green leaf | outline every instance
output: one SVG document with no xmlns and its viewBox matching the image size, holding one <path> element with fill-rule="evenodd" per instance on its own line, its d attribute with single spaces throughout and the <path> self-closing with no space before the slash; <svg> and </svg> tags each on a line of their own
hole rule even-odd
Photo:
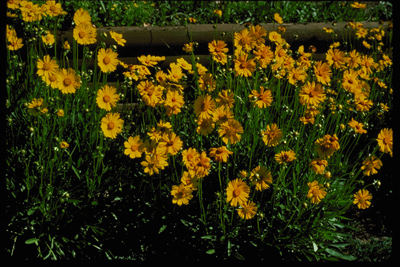
<svg viewBox="0 0 400 267">
<path fill-rule="evenodd" d="M 318 250 L 318 247 L 315 242 L 312 242 L 313 246 L 314 253 L 315 252 Z"/>
<path fill-rule="evenodd" d="M 162 225 L 158 232 L 158 234 L 161 234 L 167 227 L 167 225 L 163 225 L 163 227 Z"/>
<path fill-rule="evenodd" d="M 208 254 L 214 254 L 215 252 L 215 250 L 213 249 L 211 249 L 205 252 Z"/>
<path fill-rule="evenodd" d="M 31 244 L 36 243 L 40 240 L 36 238 L 32 238 L 27 240 L 26 239 L 25 244 Z"/>
<path fill-rule="evenodd" d="M 203 236 L 200 238 L 205 239 L 211 239 L 215 238 L 211 235 L 205 235 L 207 236 Z"/>
<path fill-rule="evenodd" d="M 338 258 L 345 260 L 347 260 L 351 261 L 356 259 L 357 258 L 351 255 L 345 255 L 333 249 L 328 248 L 327 247 L 325 251 L 330 254 L 330 255 L 335 257 Z"/>
</svg>

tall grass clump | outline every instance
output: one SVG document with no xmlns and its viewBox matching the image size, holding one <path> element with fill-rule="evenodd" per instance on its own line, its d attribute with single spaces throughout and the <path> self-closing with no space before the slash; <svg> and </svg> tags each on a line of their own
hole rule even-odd
<svg viewBox="0 0 400 267">
<path fill-rule="evenodd" d="M 314 60 L 315 47 L 292 47 L 286 40 L 281 15 L 275 13 L 276 29 L 268 32 L 258 25 L 250 25 L 235 33 L 231 48 L 223 37 L 208 43 L 210 65 L 206 67 L 198 62 L 195 42 L 182 43 L 183 50 L 191 56 L 190 62 L 180 57 L 163 70 L 158 65 L 166 57 L 149 55 L 138 56 L 138 64 L 127 64 L 119 59 L 118 48 L 127 44 L 123 35 L 111 30 L 100 35 L 92 24 L 92 15 L 82 7 L 73 13 L 73 43 L 60 40 L 56 31 L 58 20 L 67 15 L 62 6 L 54 1 L 8 1 L 6 107 L 7 125 L 6 129 L 7 253 L 27 258 L 57 259 L 86 258 L 119 258 L 146 259 L 176 255 L 199 259 L 206 255 L 217 259 L 240 258 L 299 260 L 355 260 L 354 256 L 341 252 L 350 243 L 346 214 L 353 209 L 368 209 L 381 183 L 373 176 L 385 167 L 385 158 L 393 156 L 393 132 L 389 116 L 393 106 L 392 71 L 392 26 L 367 29 L 360 23 L 348 22 L 347 31 L 357 37 L 333 42 L 326 53 L 325 60 Z M 107 46 L 104 41 L 110 37 L 115 44 Z M 222 12 L 216 9 L 214 15 L 220 17 Z"/>
</svg>

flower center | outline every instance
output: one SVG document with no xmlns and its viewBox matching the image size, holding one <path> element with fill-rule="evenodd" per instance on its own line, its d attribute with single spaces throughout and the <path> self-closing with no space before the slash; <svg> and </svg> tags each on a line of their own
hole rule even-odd
<svg viewBox="0 0 400 267">
<path fill-rule="evenodd" d="M 71 85 L 72 82 L 70 78 L 65 78 L 63 82 L 64 84 L 64 86 L 68 86 Z"/>
<path fill-rule="evenodd" d="M 50 69 L 50 64 L 48 63 L 44 63 L 43 66 L 43 70 L 47 71 L 48 70 Z"/>
<path fill-rule="evenodd" d="M 108 130 L 112 130 L 115 126 L 114 122 L 109 122 L 108 125 Z"/>
<path fill-rule="evenodd" d="M 83 38 L 87 35 L 86 34 L 84 31 L 80 31 L 78 35 L 80 39 L 81 38 Z"/>
<path fill-rule="evenodd" d="M 103 101 L 107 103 L 110 102 L 111 99 L 109 95 L 105 95 L 103 98 Z"/>
<path fill-rule="evenodd" d="M 389 136 L 385 136 L 387 137 L 383 138 L 383 143 L 386 145 L 390 144 L 390 137 Z"/>
<path fill-rule="evenodd" d="M 233 196 L 236 197 L 240 196 L 241 192 L 240 188 L 235 188 L 237 189 L 233 190 Z"/>
<path fill-rule="evenodd" d="M 105 64 L 109 64 L 111 60 L 110 59 L 109 57 L 105 56 L 103 60 L 104 65 Z"/>
</svg>

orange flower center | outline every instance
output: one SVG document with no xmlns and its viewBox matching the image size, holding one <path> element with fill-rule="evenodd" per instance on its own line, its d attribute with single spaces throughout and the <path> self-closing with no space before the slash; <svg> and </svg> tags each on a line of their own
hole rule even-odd
<svg viewBox="0 0 400 267">
<path fill-rule="evenodd" d="M 80 39 L 81 38 L 83 38 L 87 35 L 86 34 L 84 31 L 80 31 L 78 35 Z"/>
<path fill-rule="evenodd" d="M 110 102 L 111 99 L 109 95 L 105 95 L 103 98 L 103 101 L 107 103 Z"/>
<path fill-rule="evenodd" d="M 391 137 L 387 136 L 382 139 L 384 140 L 382 140 L 385 145 L 391 144 L 390 143 L 390 138 Z"/>
<path fill-rule="evenodd" d="M 105 64 L 109 64 L 111 60 L 110 59 L 108 56 L 105 56 L 103 60 L 104 65 Z"/>
<path fill-rule="evenodd" d="M 233 190 L 233 197 L 237 197 L 240 196 L 241 192 L 240 188 L 235 188 L 237 189 Z"/>
<path fill-rule="evenodd" d="M 108 130 L 112 130 L 115 126 L 114 122 L 109 122 L 108 125 Z"/>
<path fill-rule="evenodd" d="M 44 63 L 43 66 L 43 70 L 47 71 L 48 70 L 50 69 L 50 64 L 48 63 Z"/>
<path fill-rule="evenodd" d="M 168 143 L 167 141 L 167 146 L 169 147 L 174 145 L 174 142 L 173 141 L 169 141 Z"/>
<path fill-rule="evenodd" d="M 63 82 L 64 84 L 64 86 L 68 86 L 71 85 L 72 82 L 70 78 L 65 78 Z"/>
</svg>

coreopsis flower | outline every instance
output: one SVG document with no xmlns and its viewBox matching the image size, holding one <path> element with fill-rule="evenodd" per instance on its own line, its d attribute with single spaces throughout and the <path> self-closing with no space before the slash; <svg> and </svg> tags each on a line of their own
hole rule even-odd
<svg viewBox="0 0 400 267">
<path fill-rule="evenodd" d="M 340 147 L 336 133 L 332 136 L 328 134 L 327 134 L 322 138 L 320 138 L 315 141 L 315 148 L 320 158 L 324 159 L 332 156 L 334 152 L 341 148 Z"/>
<path fill-rule="evenodd" d="M 315 180 L 306 184 L 309 186 L 309 190 L 307 194 L 307 197 L 311 199 L 311 203 L 316 204 L 318 204 L 327 194 L 323 185 L 317 183 L 319 182 Z"/>
<path fill-rule="evenodd" d="M 225 106 L 230 109 L 234 107 L 233 106 L 235 101 L 234 93 L 230 90 L 221 90 L 221 92 L 219 92 L 217 97 L 215 101 L 218 106 Z"/>
<path fill-rule="evenodd" d="M 194 23 L 192 24 L 196 23 L 196 19 L 192 17 L 188 17 L 190 18 L 188 19 L 190 23 Z"/>
<path fill-rule="evenodd" d="M 357 133 L 361 133 L 359 134 L 367 133 L 367 132 L 364 128 L 363 130 L 364 124 L 361 123 L 357 121 L 352 118 L 350 122 L 347 124 Z"/>
<path fill-rule="evenodd" d="M 381 160 L 374 155 L 368 157 L 362 162 L 363 166 L 361 166 L 361 170 L 363 170 L 363 174 L 366 176 L 368 176 L 373 175 L 377 173 L 377 169 L 380 169 L 382 166 L 383 165 Z"/>
<path fill-rule="evenodd" d="M 213 12 L 213 14 L 215 14 L 219 16 L 220 18 L 222 15 L 222 11 L 218 9 L 215 9 Z"/>
<path fill-rule="evenodd" d="M 80 76 L 77 75 L 74 69 L 70 68 L 66 69 L 62 68 L 64 69 L 60 69 L 57 73 L 57 88 L 64 94 L 75 93 L 75 91 L 81 87 L 81 80 Z"/>
<path fill-rule="evenodd" d="M 278 127 L 276 123 L 272 123 L 274 124 L 268 125 L 267 124 L 266 129 L 265 131 L 261 131 L 262 139 L 266 146 L 276 146 L 280 141 L 283 137 L 283 132 Z"/>
<path fill-rule="evenodd" d="M 274 57 L 274 53 L 272 51 L 270 46 L 265 46 L 264 44 L 260 44 L 260 46 L 259 44 L 254 52 L 253 52 L 255 56 L 255 61 L 258 62 L 260 67 L 265 68 L 270 64 Z"/>
<path fill-rule="evenodd" d="M 97 57 L 98 61 L 98 65 L 103 73 L 112 72 L 116 70 L 118 63 L 119 65 L 119 60 L 117 59 L 118 55 L 117 53 L 113 51 L 109 48 L 105 49 L 101 47 L 98 51 L 98 55 Z"/>
<path fill-rule="evenodd" d="M 353 204 L 358 205 L 356 206 L 360 209 L 364 209 L 369 208 L 371 204 L 370 200 L 373 198 L 371 193 L 367 190 L 365 189 L 361 189 L 356 193 L 354 195 L 354 199 Z"/>
<path fill-rule="evenodd" d="M 247 28 L 245 28 L 239 32 L 235 32 L 234 35 L 234 46 L 239 50 L 244 50 L 245 52 L 249 52 L 254 47 L 256 43 L 254 37 L 252 36 Z"/>
<path fill-rule="evenodd" d="M 116 113 L 107 113 L 106 116 L 101 119 L 101 128 L 103 132 L 104 136 L 113 139 L 115 139 L 118 134 L 122 132 L 122 129 L 124 121 L 120 118 L 120 114 L 118 112 Z"/>
<path fill-rule="evenodd" d="M 171 195 L 173 196 L 172 203 L 180 206 L 183 205 L 187 205 L 189 204 L 189 200 L 193 198 L 192 191 L 194 190 L 189 186 L 185 186 L 185 185 L 181 183 L 180 185 L 174 185 L 172 186 Z"/>
<path fill-rule="evenodd" d="M 339 69 L 346 63 L 346 59 L 345 54 L 344 52 L 339 50 L 340 49 L 333 49 L 331 48 L 327 51 L 326 55 L 326 59 L 327 63 L 329 66 L 333 66 L 334 68 Z"/>
<path fill-rule="evenodd" d="M 321 159 L 317 158 L 318 159 L 313 159 L 310 163 L 311 170 L 315 172 L 317 174 L 323 174 L 325 170 L 325 169 L 328 165 L 328 163 L 325 159 Z"/>
<path fill-rule="evenodd" d="M 51 17 L 55 17 L 61 15 L 66 15 L 67 13 L 67 12 L 63 10 L 61 3 L 56 3 L 56 1 L 47 0 L 45 4 L 42 4 L 46 6 L 45 11 L 47 15 Z"/>
<path fill-rule="evenodd" d="M 258 25 L 254 26 L 251 26 L 250 29 L 250 33 L 252 36 L 256 44 L 254 45 L 258 46 L 265 43 L 265 39 L 262 37 L 267 36 L 267 32 L 262 26 Z"/>
<path fill-rule="evenodd" d="M 81 9 L 76 10 L 73 17 L 73 22 L 74 20 L 75 25 L 78 25 L 83 22 L 86 23 L 90 23 L 91 21 L 91 17 L 88 11 L 83 9 L 84 8 L 79 8 Z"/>
<path fill-rule="evenodd" d="M 198 80 L 199 88 L 204 91 L 212 92 L 216 87 L 216 81 L 213 77 L 211 73 L 207 73 L 200 75 Z"/>
<path fill-rule="evenodd" d="M 192 71 L 193 66 L 183 58 L 181 57 L 176 60 L 177 65 L 178 65 L 184 70 L 188 71 Z"/>
<path fill-rule="evenodd" d="M 120 96 L 116 93 L 116 88 L 112 86 L 104 85 L 103 87 L 98 90 L 97 95 L 96 102 L 100 109 L 105 109 L 106 111 L 110 111 L 113 107 L 116 107 L 118 101 Z"/>
<path fill-rule="evenodd" d="M 282 24 L 283 22 L 283 20 L 279 14 L 280 13 L 275 13 L 274 15 L 274 19 L 278 24 Z"/>
<path fill-rule="evenodd" d="M 358 72 L 352 69 L 348 69 L 343 72 L 342 85 L 345 90 L 352 93 L 356 93 L 354 92 L 359 88 L 360 84 L 358 77 Z"/>
<path fill-rule="evenodd" d="M 358 68 L 359 65 L 361 61 L 361 59 L 360 55 L 355 49 L 348 53 L 348 57 L 347 58 L 346 63 L 349 68 L 350 69 L 354 69 Z"/>
<path fill-rule="evenodd" d="M 356 106 L 356 110 L 359 111 L 363 112 L 364 111 L 369 111 L 373 104 L 372 100 L 368 99 L 366 95 L 362 93 L 356 93 L 354 98 L 354 102 Z"/>
<path fill-rule="evenodd" d="M 22 19 L 26 22 L 40 21 L 42 18 L 42 10 L 39 6 L 38 4 L 33 4 L 33 2 L 29 1 L 22 1 L 21 0 L 19 9 L 20 9 L 22 17 Z"/>
<path fill-rule="evenodd" d="M 329 66 L 324 62 L 320 61 L 317 61 L 313 68 L 315 76 L 318 82 L 325 85 L 331 82 L 331 70 Z"/>
<path fill-rule="evenodd" d="M 140 138 L 140 136 L 136 136 L 134 137 L 130 136 L 127 141 L 124 142 L 124 148 L 125 146 L 124 154 L 128 156 L 132 159 L 141 157 L 143 152 L 143 142 Z"/>
<path fill-rule="evenodd" d="M 53 59 L 48 55 L 46 55 L 42 58 L 44 59 L 38 59 L 37 64 L 37 75 L 38 75 L 45 81 L 50 78 L 48 77 L 53 74 L 53 75 L 56 74 L 59 68 L 59 67 L 55 59 Z"/>
<path fill-rule="evenodd" d="M 385 129 L 381 129 L 380 133 L 378 135 L 377 141 L 381 152 L 385 153 L 389 153 L 392 157 L 393 155 L 393 131 L 392 129 L 384 128 Z"/>
<path fill-rule="evenodd" d="M 167 115 L 170 114 L 175 114 L 175 115 L 181 112 L 181 108 L 184 104 L 184 99 L 183 95 L 178 92 L 180 91 L 176 91 L 168 90 L 166 97 L 166 99 L 164 102 L 164 106 L 166 107 L 167 111 Z"/>
<path fill-rule="evenodd" d="M 211 168 L 211 164 L 210 162 L 211 160 L 208 156 L 207 158 L 207 153 L 204 151 L 202 151 L 199 156 L 199 157 L 194 166 L 193 170 L 196 176 L 200 178 L 202 178 L 208 175 Z"/>
<path fill-rule="evenodd" d="M 142 167 L 144 168 L 144 172 L 149 174 L 151 176 L 155 174 L 157 174 L 167 166 L 168 166 L 168 156 L 160 152 L 158 148 L 155 148 L 155 153 L 151 154 L 147 154 L 146 153 L 145 160 L 141 162 Z"/>
<path fill-rule="evenodd" d="M 167 78 L 169 81 L 177 83 L 182 79 L 183 75 L 182 69 L 181 66 L 173 62 L 171 63 L 170 64 L 170 68 L 168 69 L 168 73 Z"/>
<path fill-rule="evenodd" d="M 272 42 L 273 42 L 277 44 L 282 44 L 284 39 L 283 39 L 279 33 L 275 31 L 271 31 L 268 36 L 269 40 Z"/>
<path fill-rule="evenodd" d="M 90 23 L 92 22 L 83 22 L 76 25 L 73 30 L 73 37 L 79 45 L 88 45 L 96 43 L 97 31 L 97 29 Z"/>
<path fill-rule="evenodd" d="M 361 56 L 360 64 L 359 64 L 364 72 L 368 75 L 370 75 L 372 74 L 374 69 L 378 66 L 378 63 L 375 62 L 373 56 L 371 55 L 365 55 Z"/>
<path fill-rule="evenodd" d="M 292 161 L 297 159 L 296 157 L 296 153 L 292 150 L 288 150 L 290 151 L 282 151 L 276 154 L 275 155 L 275 160 L 280 164 L 285 164 Z"/>
<path fill-rule="evenodd" d="M 36 116 L 42 115 L 47 113 L 48 111 L 47 107 L 48 105 L 44 102 L 43 98 L 33 98 L 31 102 L 28 105 L 28 111 L 31 115 Z"/>
<path fill-rule="evenodd" d="M 262 86 L 260 86 L 260 92 L 259 92 L 256 90 L 252 90 L 250 95 L 249 96 L 250 99 L 253 104 L 254 108 L 256 106 L 261 109 L 264 108 L 271 106 L 273 99 L 272 95 L 271 90 L 264 90 L 266 89 Z"/>
<path fill-rule="evenodd" d="M 20 2 L 23 0 L 7 0 L 7 8 L 12 9 L 18 9 L 20 6 Z"/>
<path fill-rule="evenodd" d="M 242 54 L 244 55 L 240 55 L 238 58 L 233 60 L 235 64 L 234 67 L 236 77 L 237 76 L 241 76 L 248 77 L 252 76 L 252 74 L 255 70 L 256 66 L 254 59 L 248 60 L 247 61 L 248 55 L 249 54 Z"/>
<path fill-rule="evenodd" d="M 209 43 L 208 44 L 208 48 L 211 55 L 215 56 L 220 54 L 224 54 L 228 53 L 229 49 L 226 44 L 225 41 L 219 40 L 213 40 Z"/>
<path fill-rule="evenodd" d="M 47 45 L 52 45 L 56 42 L 55 41 L 54 35 L 49 32 L 47 32 L 46 35 L 45 35 L 41 37 L 44 44 Z"/>
<path fill-rule="evenodd" d="M 122 34 L 112 31 L 109 32 L 112 39 L 117 42 L 117 44 L 121 46 L 125 46 L 126 40 L 124 39 Z"/>
<path fill-rule="evenodd" d="M 149 55 L 145 56 L 146 55 L 142 55 L 139 57 L 137 57 L 138 61 L 142 64 L 148 67 L 152 67 L 156 66 L 159 62 L 165 60 L 165 56 L 161 57 Z"/>
<path fill-rule="evenodd" d="M 197 125 L 196 132 L 201 135 L 203 135 L 205 136 L 209 134 L 214 130 L 215 126 L 215 124 L 212 117 L 208 118 L 198 118 L 197 121 Z"/>
<path fill-rule="evenodd" d="M 220 146 L 222 147 L 214 148 L 210 148 L 209 156 L 214 158 L 216 162 L 227 162 L 229 155 L 233 154 L 233 152 L 229 150 L 228 150 L 226 146 Z"/>
<path fill-rule="evenodd" d="M 58 117 L 64 117 L 65 113 L 63 109 L 58 109 L 56 113 Z"/>
<path fill-rule="evenodd" d="M 335 31 L 331 28 L 323 27 L 322 29 L 327 33 L 332 33 Z"/>
<path fill-rule="evenodd" d="M 223 142 L 226 144 L 235 144 L 240 141 L 241 137 L 241 135 L 244 131 L 242 126 L 241 125 L 237 120 L 233 119 L 229 119 L 228 121 L 221 124 L 219 129 L 218 131 L 219 137 L 222 137 Z"/>
<path fill-rule="evenodd" d="M 215 109 L 216 106 L 214 101 L 211 96 L 211 95 L 206 94 L 208 95 L 199 95 L 195 101 L 194 104 L 194 111 L 197 117 L 200 118 L 206 119 L 211 118 L 212 114 Z"/>
<path fill-rule="evenodd" d="M 194 42 L 189 42 L 191 43 L 184 44 L 183 48 L 181 49 L 184 51 L 189 54 L 194 51 L 193 45 L 194 47 Z"/>
<path fill-rule="evenodd" d="M 269 188 L 273 181 L 273 179 L 270 171 L 264 167 L 259 165 L 252 170 L 250 174 L 250 179 L 256 190 L 259 191 L 265 190 Z"/>
<path fill-rule="evenodd" d="M 142 145 L 143 152 L 147 155 L 151 155 L 156 154 L 156 152 L 158 148 L 158 142 L 154 140 L 144 139 Z"/>
<path fill-rule="evenodd" d="M 216 125 L 218 126 L 223 123 L 229 120 L 234 118 L 234 114 L 233 113 L 228 107 L 224 106 L 219 106 L 221 107 L 216 108 L 213 113 L 212 115 L 212 119 L 215 124 Z"/>
<path fill-rule="evenodd" d="M 226 200 L 228 203 L 229 201 L 231 206 L 236 207 L 245 203 L 248 199 L 250 191 L 250 187 L 241 179 L 236 179 L 229 182 L 226 191 L 227 196 Z"/>
<path fill-rule="evenodd" d="M 198 184 L 198 179 L 194 174 L 193 172 L 189 171 L 184 171 L 181 178 L 181 183 L 185 185 L 186 187 L 190 187 L 193 191 L 197 190 Z"/>
<path fill-rule="evenodd" d="M 320 113 L 316 106 L 307 106 L 307 109 L 306 109 L 303 117 L 300 117 L 300 121 L 304 123 L 302 124 L 307 124 L 309 123 L 314 124 L 315 120 L 315 116 Z"/>
<path fill-rule="evenodd" d="M 303 85 L 299 93 L 300 101 L 301 105 L 312 105 L 317 106 L 317 105 L 325 100 L 326 96 L 322 87 L 319 83 L 315 83 L 314 81 L 312 82 L 307 82 L 307 84 Z"/>
<path fill-rule="evenodd" d="M 60 143 L 60 147 L 63 149 L 65 149 L 69 147 L 69 144 L 65 141 L 61 141 Z"/>
<path fill-rule="evenodd" d="M 307 76 L 307 74 L 303 68 L 304 67 L 300 67 L 296 68 L 291 68 L 288 74 L 288 80 L 290 84 L 296 85 L 296 83 L 300 81 L 300 82 L 304 82 Z"/>
<path fill-rule="evenodd" d="M 197 163 L 200 158 L 200 153 L 194 148 L 189 148 L 182 151 L 182 160 L 185 165 L 186 168 L 190 170 L 194 169 L 197 164 Z"/>
<path fill-rule="evenodd" d="M 255 216 L 257 212 L 257 208 L 256 204 L 252 201 L 251 201 L 247 200 L 249 201 L 244 202 L 241 204 L 241 208 L 237 209 L 238 215 L 243 219 L 247 219 L 245 220 L 251 219 Z"/>
<path fill-rule="evenodd" d="M 7 48 L 11 51 L 16 51 L 20 49 L 24 46 L 23 41 L 23 39 L 16 36 L 11 36 L 7 38 L 7 44 L 8 42 Z"/>
<path fill-rule="evenodd" d="M 358 9 L 364 9 L 366 8 L 366 4 L 362 4 L 358 2 L 353 2 L 355 3 L 351 4 L 351 7 Z"/>
<path fill-rule="evenodd" d="M 167 154 L 176 155 L 182 147 L 183 143 L 180 139 L 181 138 L 174 133 L 175 132 L 171 132 L 167 134 L 163 134 L 159 141 L 158 146 L 160 150 L 161 153 Z"/>
</svg>

